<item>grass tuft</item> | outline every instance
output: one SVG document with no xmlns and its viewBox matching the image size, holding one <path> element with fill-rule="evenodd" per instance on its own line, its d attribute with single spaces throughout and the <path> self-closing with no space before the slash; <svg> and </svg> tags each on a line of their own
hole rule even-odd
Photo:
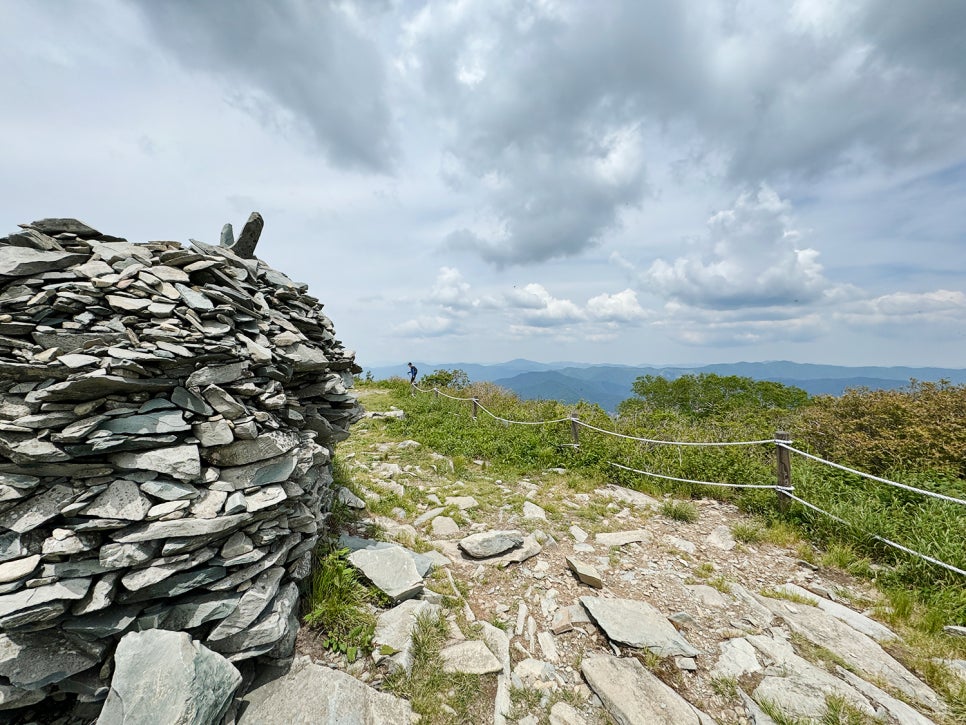
<svg viewBox="0 0 966 725">
<path fill-rule="evenodd" d="M 685 501 L 681 501 L 674 499 L 670 499 L 662 502 L 660 513 L 670 519 L 686 523 L 694 523 L 699 517 L 697 509 L 694 504 Z"/>
</svg>

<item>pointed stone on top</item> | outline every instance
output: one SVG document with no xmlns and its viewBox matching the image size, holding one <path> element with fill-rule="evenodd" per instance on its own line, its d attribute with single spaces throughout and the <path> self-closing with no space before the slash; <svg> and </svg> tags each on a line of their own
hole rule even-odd
<svg viewBox="0 0 966 725">
<path fill-rule="evenodd" d="M 230 247 L 233 252 L 241 258 L 250 259 L 254 257 L 255 249 L 259 240 L 264 224 L 262 216 L 257 212 L 252 212 L 238 237 L 238 240 Z"/>
</svg>

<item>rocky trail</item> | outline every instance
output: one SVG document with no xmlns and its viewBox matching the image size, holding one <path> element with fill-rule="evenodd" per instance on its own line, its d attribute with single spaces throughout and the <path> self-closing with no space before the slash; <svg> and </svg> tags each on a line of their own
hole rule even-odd
<svg viewBox="0 0 966 725">
<path fill-rule="evenodd" d="M 362 701 L 370 708 L 366 722 L 400 722 L 412 715 L 408 702 L 377 691 L 391 669 L 411 666 L 410 638 L 419 612 L 442 610 L 449 624 L 449 640 L 441 652 L 445 669 L 486 675 L 485 723 L 729 723 L 864 722 L 913 724 L 962 722 L 956 712 L 912 668 L 918 661 L 896 633 L 870 615 L 880 597 L 870 584 L 803 560 L 794 546 L 735 541 L 734 524 L 752 521 L 734 506 L 711 500 L 694 500 L 694 521 L 675 520 L 672 506 L 636 491 L 589 481 L 557 468 L 515 480 L 495 479 L 480 462 L 452 461 L 411 440 L 391 441 L 385 432 L 384 413 L 370 413 L 338 451 L 360 497 L 344 489 L 340 495 L 370 527 L 370 536 L 343 534 L 340 545 L 351 550 L 350 561 L 398 605 L 378 612 L 374 656 L 351 663 L 321 647 L 316 633 L 303 627 L 297 647 L 302 656 L 291 678 L 337 677 L 346 694 L 344 705 L 357 711 Z M 258 702 L 271 696 L 270 712 L 284 721 L 285 679 L 249 696 Z M 362 391 L 362 401 L 371 412 L 386 406 L 377 391 Z M 940 664 L 966 678 L 965 661 L 949 657 Z M 467 717 L 444 705 L 440 721 L 458 722 Z M 372 527 L 386 543 L 374 542 Z"/>
</svg>

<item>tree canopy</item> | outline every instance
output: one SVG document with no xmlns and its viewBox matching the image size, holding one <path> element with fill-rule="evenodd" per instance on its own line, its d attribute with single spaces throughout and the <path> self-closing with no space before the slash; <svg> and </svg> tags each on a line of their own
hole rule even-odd
<svg viewBox="0 0 966 725">
<path fill-rule="evenodd" d="M 722 376 L 710 373 L 684 375 L 671 380 L 661 376 L 648 375 L 637 378 L 632 387 L 636 397 L 625 401 L 635 407 L 643 404 L 652 409 L 672 410 L 691 416 L 702 418 L 740 410 L 771 409 L 794 409 L 806 403 L 809 399 L 808 393 L 800 388 L 771 381 L 762 381 L 740 376 Z"/>
</svg>

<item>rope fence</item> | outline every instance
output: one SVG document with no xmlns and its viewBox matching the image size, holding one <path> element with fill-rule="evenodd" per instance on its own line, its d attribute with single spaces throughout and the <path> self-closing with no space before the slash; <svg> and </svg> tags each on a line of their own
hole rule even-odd
<svg viewBox="0 0 966 725">
<path fill-rule="evenodd" d="M 664 480 L 697 485 L 739 489 L 759 489 L 776 491 L 779 509 L 785 512 L 792 500 L 811 510 L 824 515 L 854 531 L 859 531 L 872 539 L 959 575 L 966 576 L 965 570 L 916 551 L 884 537 L 860 529 L 853 524 L 795 495 L 795 489 L 791 484 L 791 466 L 789 454 L 793 453 L 821 464 L 890 486 L 959 505 L 966 505 L 966 500 L 896 482 L 835 463 L 793 447 L 786 433 L 777 431 L 775 438 L 749 441 L 676 441 L 653 439 L 629 435 L 595 426 L 582 421 L 574 414 L 568 417 L 542 421 L 520 421 L 503 418 L 483 406 L 477 398 L 452 396 L 435 388 L 428 390 L 411 383 L 413 390 L 423 393 L 432 393 L 452 400 L 472 403 L 472 419 L 477 420 L 478 409 L 494 419 L 508 425 L 542 426 L 569 423 L 573 442 L 565 445 L 580 448 L 579 429 L 584 428 L 607 436 L 649 444 L 686 447 L 713 447 L 774 445 L 777 453 L 778 480 L 776 484 L 736 484 L 688 479 L 637 469 L 611 461 L 606 462 L 612 467 L 636 474 Z"/>
</svg>

